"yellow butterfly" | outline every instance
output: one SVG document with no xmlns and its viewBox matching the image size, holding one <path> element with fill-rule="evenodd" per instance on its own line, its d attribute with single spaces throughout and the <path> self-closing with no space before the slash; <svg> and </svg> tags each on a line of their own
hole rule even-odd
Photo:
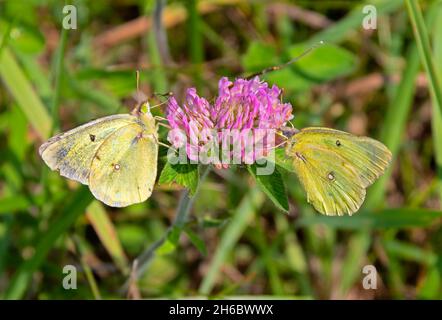
<svg viewBox="0 0 442 320">
<path fill-rule="evenodd" d="M 380 142 L 370 138 L 357 136 L 341 131 L 325 128 L 312 127 L 294 131 L 290 129 L 283 133 L 287 136 L 287 131 L 290 134 L 286 144 L 285 153 L 292 161 L 293 167 L 307 195 L 308 202 L 312 204 L 316 210 L 323 214 L 334 215 L 352 214 L 358 210 L 364 201 L 367 187 L 371 185 L 385 170 L 391 160 L 391 152 Z"/>
<path fill-rule="evenodd" d="M 130 114 L 119 114 L 101 118 L 52 137 L 39 148 L 39 153 L 47 165 L 53 170 L 58 170 L 61 176 L 78 181 L 83 184 L 88 185 L 95 198 L 110 206 L 117 207 L 123 207 L 144 201 L 151 196 L 157 173 L 158 135 L 158 127 L 150 111 L 144 113 L 137 108 Z"/>
</svg>

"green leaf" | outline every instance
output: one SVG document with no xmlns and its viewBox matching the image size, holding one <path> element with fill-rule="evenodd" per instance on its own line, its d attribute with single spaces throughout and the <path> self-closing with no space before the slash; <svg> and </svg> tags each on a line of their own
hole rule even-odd
<svg viewBox="0 0 442 320">
<path fill-rule="evenodd" d="M 198 169 L 198 165 L 194 164 L 177 164 L 173 165 L 168 162 L 166 162 L 159 179 L 159 184 L 163 184 L 175 182 L 189 189 L 192 195 L 196 192 L 198 185 L 199 178 Z"/>
<path fill-rule="evenodd" d="M 257 170 L 260 165 L 254 164 L 249 166 L 248 165 L 248 170 L 255 179 L 257 183 L 265 194 L 269 197 L 278 208 L 288 213 L 289 208 L 287 196 L 285 189 L 284 183 L 281 175 L 275 166 L 273 173 L 269 175 L 261 175 L 257 174 Z"/>
<path fill-rule="evenodd" d="M 348 74 L 352 72 L 357 64 L 357 59 L 355 55 L 348 51 L 335 45 L 330 44 L 326 44 L 315 49 L 294 63 L 279 70 L 265 74 L 268 81 L 288 90 L 305 90 L 318 83 L 322 83 Z M 283 55 L 277 54 L 275 48 L 269 45 L 258 42 L 252 42 L 247 51 L 242 58 L 242 62 L 246 71 L 252 73 L 257 73 L 269 67 L 281 65 L 300 55 L 312 46 L 304 42 L 289 47 Z"/>
<path fill-rule="evenodd" d="M 229 220 L 230 219 L 217 219 L 209 216 L 205 216 L 202 220 L 201 224 L 203 228 L 220 228 L 224 226 Z"/>
<path fill-rule="evenodd" d="M 157 254 L 164 255 L 173 252 L 176 248 L 178 244 L 179 239 L 183 229 L 181 226 L 174 225 L 170 231 L 169 231 L 165 240 L 157 250 Z"/>
<path fill-rule="evenodd" d="M 29 54 L 35 54 L 40 53 L 44 49 L 45 43 L 45 39 L 41 33 L 38 28 L 34 28 L 22 23 L 17 23 L 7 21 L 3 19 L 0 19 L 0 30 L 7 30 L 9 25 L 12 23 L 8 43 L 12 49 Z M 0 38 L 4 37 L 4 33 L 0 31 Z"/>
<path fill-rule="evenodd" d="M 243 66 L 247 72 L 255 73 L 259 72 L 268 67 L 277 65 L 281 63 L 274 47 L 270 45 L 261 42 L 255 41 L 250 44 L 248 48 L 246 53 L 241 58 Z"/>
<path fill-rule="evenodd" d="M 204 257 L 205 256 L 207 255 L 207 250 L 203 239 L 200 238 L 197 234 L 193 232 L 190 228 L 186 227 L 184 230 L 186 234 L 189 238 L 192 243 Z"/>
<path fill-rule="evenodd" d="M 176 244 L 175 244 L 171 241 L 168 239 L 166 239 L 156 251 L 158 255 L 164 255 L 168 254 L 172 252 L 176 249 Z"/>
<path fill-rule="evenodd" d="M 295 172 L 295 170 L 293 166 L 293 160 L 292 158 L 287 156 L 285 152 L 285 149 L 276 149 L 274 154 L 275 154 L 275 164 L 290 172 Z"/>
<path fill-rule="evenodd" d="M 308 54 L 304 56 L 298 61 L 291 65 L 290 69 L 294 71 L 298 75 L 303 78 L 312 83 L 322 83 L 348 74 L 352 72 L 357 64 L 357 59 L 355 55 L 347 50 L 331 44 L 325 44 L 316 48 Z M 292 58 L 297 57 L 310 48 L 310 45 L 303 43 L 291 46 L 288 50 L 288 55 Z"/>
</svg>

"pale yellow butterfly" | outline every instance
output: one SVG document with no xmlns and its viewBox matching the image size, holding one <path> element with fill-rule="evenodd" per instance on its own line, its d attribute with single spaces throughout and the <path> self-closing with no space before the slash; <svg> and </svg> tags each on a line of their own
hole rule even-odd
<svg viewBox="0 0 442 320">
<path fill-rule="evenodd" d="M 152 192 L 157 173 L 158 139 L 158 128 L 155 120 L 149 110 L 145 113 L 136 108 L 131 114 L 123 114 L 113 115 L 95 120 L 61 134 L 52 137 L 39 148 L 39 153 L 47 165 L 53 170 L 57 170 L 63 176 L 89 186 L 92 193 L 97 199 L 110 206 L 117 207 L 124 207 L 136 203 L 142 202 L 149 198 Z"/>
<path fill-rule="evenodd" d="M 291 129 L 285 131 L 291 133 L 286 145 L 285 154 L 292 159 L 293 168 L 307 194 L 307 199 L 320 214 L 335 215 L 352 214 L 360 208 L 365 198 L 366 190 L 385 170 L 391 160 L 391 153 L 385 145 L 378 141 L 367 137 L 360 137 L 345 132 L 327 128 L 317 128 L 313 127 L 303 129 L 299 131 Z"/>
</svg>

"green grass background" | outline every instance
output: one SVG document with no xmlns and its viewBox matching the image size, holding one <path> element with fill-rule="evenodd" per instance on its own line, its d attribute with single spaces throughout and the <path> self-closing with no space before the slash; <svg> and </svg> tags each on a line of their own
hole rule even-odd
<svg viewBox="0 0 442 320">
<path fill-rule="evenodd" d="M 153 1 L 131 0 L 94 1 L 78 0 L 68 3 L 77 6 L 77 30 L 62 29 L 64 0 L 2 0 L 0 4 L 0 281 L 0 297 L 6 299 L 72 299 L 127 298 L 127 285 L 132 297 L 259 297 L 323 299 L 442 299 L 442 233 L 441 229 L 442 165 L 442 1 L 371 0 L 367 2 L 377 8 L 377 30 L 362 29 L 364 1 L 259 1 L 225 0 Z M 245 169 L 212 170 L 198 187 L 188 221 L 173 224 L 182 188 L 173 184 L 158 185 L 149 201 L 123 209 L 109 208 L 94 200 L 87 188 L 62 178 L 48 169 L 38 155 L 38 146 L 53 133 L 72 128 L 92 119 L 116 113 L 128 112 L 135 104 L 135 69 L 141 72 L 141 89 L 147 94 L 172 91 L 180 101 L 186 88 L 193 86 L 205 97 L 214 98 L 220 76 L 239 77 L 287 61 L 321 40 L 327 43 L 293 65 L 263 77 L 270 83 L 284 88 L 283 100 L 293 104 L 294 124 L 298 128 L 321 125 L 377 138 L 389 147 L 395 157 L 391 168 L 369 191 L 363 208 L 352 217 L 323 217 L 309 206 L 295 176 L 286 172 L 282 173 L 289 198 L 289 214 L 282 212 L 263 194 Z M 78 271 L 78 289 L 66 291 L 62 285 L 64 265 L 75 265 Z M 378 290 L 364 290 L 362 267 L 375 264 L 378 272 Z M 137 256 L 142 269 L 132 267 Z M 164 115 L 164 107 L 154 112 Z"/>
</svg>

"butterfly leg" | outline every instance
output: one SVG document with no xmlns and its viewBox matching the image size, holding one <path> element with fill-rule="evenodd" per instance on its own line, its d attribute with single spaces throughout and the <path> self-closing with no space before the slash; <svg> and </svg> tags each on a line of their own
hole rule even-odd
<svg viewBox="0 0 442 320">
<path fill-rule="evenodd" d="M 174 151 L 175 152 L 179 151 L 177 150 L 171 146 L 166 144 L 159 141 L 156 136 L 153 136 L 153 137 L 155 141 L 158 145 L 161 145 L 165 147 Z"/>
<path fill-rule="evenodd" d="M 269 148 L 270 150 L 275 149 L 287 143 L 286 139 L 285 141 L 282 142 L 277 145 L 273 146 L 274 147 Z"/>
<path fill-rule="evenodd" d="M 153 117 L 157 120 L 163 121 L 167 121 L 167 119 L 159 116 L 155 116 Z M 156 123 L 159 125 L 161 125 L 169 129 L 170 129 L 172 128 L 168 125 L 164 123 L 158 122 Z"/>
</svg>

